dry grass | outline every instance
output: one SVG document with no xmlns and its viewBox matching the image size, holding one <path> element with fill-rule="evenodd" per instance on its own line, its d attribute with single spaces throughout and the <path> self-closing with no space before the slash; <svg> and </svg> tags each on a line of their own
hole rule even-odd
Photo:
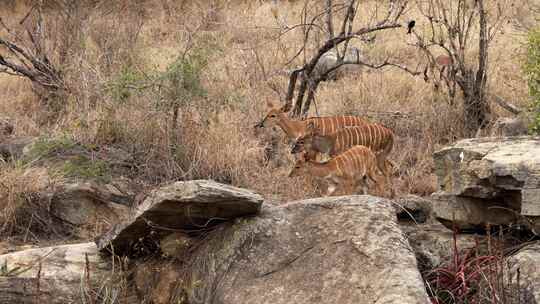
<svg viewBox="0 0 540 304">
<path fill-rule="evenodd" d="M 23 241 L 38 239 L 35 234 L 41 232 L 50 233 L 52 228 L 50 226 L 50 216 L 48 213 L 47 206 L 39 199 L 39 195 L 44 191 L 53 187 L 54 182 L 48 174 L 46 169 L 40 168 L 30 169 L 26 169 L 19 167 L 12 168 L 4 164 L 0 164 L 1 173 L 0 180 L 0 234 L 4 236 L 21 236 Z"/>
<path fill-rule="evenodd" d="M 84 19 L 71 21 L 73 30 L 50 36 L 51 44 L 62 41 L 61 37 L 78 37 L 69 50 L 69 56 L 65 63 L 66 78 L 73 93 L 65 100 L 63 112 L 52 120 L 47 108 L 33 93 L 25 80 L 0 75 L 0 111 L 14 121 L 17 135 L 54 135 L 66 133 L 82 143 L 120 146 L 136 156 L 138 179 L 153 185 L 180 179 L 209 178 L 259 191 L 273 200 L 302 199 L 320 194 L 309 181 L 287 178 L 292 158 L 287 152 L 280 130 L 265 130 L 262 135 L 254 133 L 252 127 L 264 114 L 266 100 L 278 100 L 278 96 L 268 87 L 269 82 L 285 90 L 287 78 L 279 73 L 300 44 L 300 32 L 293 32 L 278 38 L 276 16 L 289 24 L 298 22 L 303 1 L 287 1 L 274 8 L 271 2 L 235 1 L 205 1 L 194 4 L 187 1 L 147 0 L 134 3 L 126 1 L 98 6 L 75 14 Z M 398 70 L 386 69 L 366 72 L 337 81 L 322 84 L 316 97 L 318 114 L 325 115 L 351 113 L 369 117 L 390 127 L 396 132 L 398 139 L 391 157 L 399 169 L 394 181 L 398 192 L 426 195 L 436 190 L 431 155 L 434 150 L 463 136 L 460 106 L 451 106 L 444 95 L 433 92 L 431 85 Z M 165 70 L 186 47 L 190 41 L 203 41 L 210 50 L 209 64 L 201 74 L 206 95 L 189 101 L 181 107 L 178 130 L 174 133 L 170 126 L 170 113 L 157 106 L 160 97 L 149 90 L 134 90 L 119 103 L 107 88 L 128 67 L 143 75 Z M 526 85 L 521 74 L 519 53 L 523 39 L 510 26 L 505 24 L 504 33 L 496 38 L 490 54 L 489 90 L 521 106 L 526 105 Z M 380 34 L 374 45 L 357 44 L 373 58 L 381 58 L 388 55 L 414 65 L 422 60 L 401 29 Z M 12 24 L 28 7 L 18 2 L 0 11 Z M 271 137 L 278 138 L 277 158 L 267 160 Z M 0 174 L 3 179 L 23 173 L 7 166 Z M 418 18 L 418 13 L 410 9 L 406 18 Z M 500 116 L 505 113 L 494 105 L 494 112 Z M 367 6 L 373 10 L 378 1 L 370 1 Z M 516 18 L 531 18 L 521 11 Z"/>
</svg>

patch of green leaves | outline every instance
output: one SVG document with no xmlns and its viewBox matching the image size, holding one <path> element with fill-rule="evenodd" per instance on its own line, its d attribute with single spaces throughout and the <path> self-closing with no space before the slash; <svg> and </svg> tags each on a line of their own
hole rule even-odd
<svg viewBox="0 0 540 304">
<path fill-rule="evenodd" d="M 540 134 L 540 27 L 529 31 L 527 42 L 527 54 L 524 66 L 524 71 L 527 78 L 529 93 L 533 101 L 531 106 L 532 120 L 530 128 L 531 133 Z"/>
<path fill-rule="evenodd" d="M 121 69 L 121 71 L 107 83 L 105 87 L 107 92 L 112 98 L 115 101 L 121 103 L 125 102 L 134 94 L 140 93 L 143 89 L 141 86 L 144 76 L 132 66 L 126 66 Z"/>
<path fill-rule="evenodd" d="M 108 163 L 102 160 L 93 160 L 83 155 L 79 155 L 72 159 L 66 161 L 60 169 L 60 172 L 63 176 L 73 178 L 81 178 L 95 180 L 101 182 L 106 183 L 110 182 L 111 178 L 111 169 Z"/>
<path fill-rule="evenodd" d="M 57 138 L 39 137 L 30 147 L 30 149 L 25 156 L 25 161 L 32 161 L 44 158 L 70 150 L 76 147 L 77 145 L 72 139 L 66 136 L 61 137 Z"/>
</svg>

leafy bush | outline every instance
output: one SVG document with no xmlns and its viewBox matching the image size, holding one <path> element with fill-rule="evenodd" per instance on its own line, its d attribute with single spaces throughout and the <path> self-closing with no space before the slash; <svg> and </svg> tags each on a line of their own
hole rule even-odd
<svg viewBox="0 0 540 304">
<path fill-rule="evenodd" d="M 160 92 L 162 92 L 168 105 L 168 108 L 184 105 L 190 99 L 207 95 L 206 92 L 201 82 L 201 76 L 202 70 L 207 66 L 207 55 L 203 52 L 198 52 L 193 55 L 183 56 L 179 57 L 169 65 L 166 71 L 160 75 L 158 77 L 160 85 L 157 87 Z"/>
<path fill-rule="evenodd" d="M 105 160 L 90 158 L 92 147 L 91 145 L 84 145 L 75 141 L 67 136 L 64 136 L 56 138 L 42 137 L 36 140 L 32 145 L 29 151 L 25 157 L 24 163 L 28 164 L 32 163 L 51 162 L 47 165 L 59 168 L 54 173 L 60 174 L 59 176 L 71 178 L 76 178 L 91 179 L 102 182 L 109 182 L 111 177 L 111 169 L 109 164 Z M 56 166 L 51 164 L 56 162 Z"/>
<path fill-rule="evenodd" d="M 137 90 L 136 86 L 142 81 L 143 77 L 135 68 L 130 66 L 127 66 L 122 68 L 120 72 L 110 81 L 106 85 L 106 90 L 113 100 L 117 102 L 125 102 L 128 98 L 132 96 L 133 92 Z"/>
<path fill-rule="evenodd" d="M 74 178 L 78 178 L 91 179 L 106 183 L 110 182 L 111 176 L 111 169 L 108 163 L 102 160 L 92 160 L 85 156 L 80 155 L 75 158 L 66 161 L 60 170 L 63 176 L 68 177 Z"/>
<path fill-rule="evenodd" d="M 532 122 L 530 128 L 532 133 L 540 133 L 540 28 L 537 28 L 530 31 L 528 35 L 527 46 L 527 55 L 524 69 L 528 82 L 529 94 L 532 98 L 533 101 L 531 110 L 532 114 Z"/>
<path fill-rule="evenodd" d="M 70 150 L 76 147 L 77 144 L 70 138 L 67 135 L 62 137 L 56 138 L 41 137 L 34 142 L 31 146 L 29 151 L 25 157 L 25 161 L 34 161 Z"/>
</svg>

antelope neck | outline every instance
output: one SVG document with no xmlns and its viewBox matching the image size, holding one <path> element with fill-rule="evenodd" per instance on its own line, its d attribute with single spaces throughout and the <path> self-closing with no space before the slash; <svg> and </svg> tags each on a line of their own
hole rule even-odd
<svg viewBox="0 0 540 304">
<path fill-rule="evenodd" d="M 284 113 L 279 116 L 277 123 L 284 131 L 290 138 L 296 138 L 301 135 L 305 132 L 305 127 L 303 122 L 299 121 L 293 120 L 287 117 L 285 113 Z"/>
</svg>

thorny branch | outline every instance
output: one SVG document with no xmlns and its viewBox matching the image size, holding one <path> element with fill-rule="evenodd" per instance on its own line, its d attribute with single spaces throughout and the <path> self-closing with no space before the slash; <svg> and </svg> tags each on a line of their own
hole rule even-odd
<svg viewBox="0 0 540 304">
<path fill-rule="evenodd" d="M 31 31 L 28 27 L 26 28 L 27 40 L 17 34 L 9 28 L 2 18 L 0 18 L 0 25 L 12 39 L 0 36 L 0 47 L 7 51 L 5 55 L 0 54 L 0 73 L 28 78 L 33 84 L 50 91 L 56 91 L 62 89 L 67 89 L 62 77 L 61 72 L 52 64 L 44 50 L 43 42 L 44 26 L 41 14 L 41 6 L 33 6 L 25 16 L 19 23 L 21 25 L 28 19 L 32 12 L 37 11 L 36 25 Z"/>
<path fill-rule="evenodd" d="M 504 1 L 490 4 L 489 15 L 482 0 L 477 0 L 472 3 L 466 0 L 450 1 L 435 0 L 415 1 L 428 26 L 421 35 L 414 29 L 413 34 L 416 39 L 415 45 L 425 56 L 427 63 L 425 76 L 426 80 L 432 79 L 437 91 L 443 83 L 450 98 L 450 102 L 453 103 L 458 87 L 464 98 L 464 115 L 469 131 L 474 132 L 486 124 L 490 110 L 486 97 L 486 93 L 488 66 L 488 51 L 491 42 L 505 20 L 503 12 Z M 476 41 L 479 50 L 471 52 L 474 47 L 469 44 Z M 470 64 L 471 60 L 477 64 Z"/>
</svg>

